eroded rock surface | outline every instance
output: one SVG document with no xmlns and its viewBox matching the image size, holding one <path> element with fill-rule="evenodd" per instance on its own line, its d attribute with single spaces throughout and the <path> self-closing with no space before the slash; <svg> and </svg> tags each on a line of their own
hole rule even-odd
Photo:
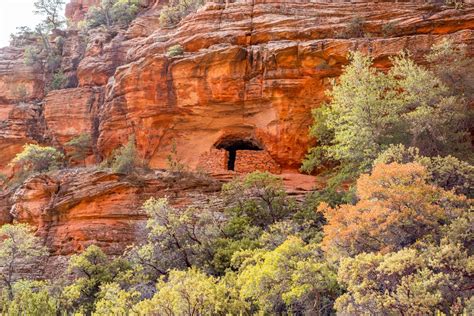
<svg viewBox="0 0 474 316">
<path fill-rule="evenodd" d="M 146 216 L 142 208 L 144 201 L 151 197 L 168 197 L 173 205 L 182 207 L 205 200 L 220 190 L 220 183 L 210 178 L 191 175 L 184 176 L 166 173 L 153 173 L 143 177 L 132 177 L 89 169 L 73 169 L 66 171 L 60 171 L 29 178 L 12 196 L 3 198 L 0 194 L 0 221 L 7 222 L 15 221 L 28 223 L 38 228 L 37 234 L 42 237 L 50 249 L 52 257 L 65 257 L 81 251 L 91 244 L 99 245 L 107 254 L 118 255 L 129 245 L 141 239 Z"/>
</svg>

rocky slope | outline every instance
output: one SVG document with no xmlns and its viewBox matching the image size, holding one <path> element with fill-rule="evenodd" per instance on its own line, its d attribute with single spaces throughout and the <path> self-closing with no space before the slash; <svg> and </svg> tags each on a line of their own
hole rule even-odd
<svg viewBox="0 0 474 316">
<path fill-rule="evenodd" d="M 245 155 L 234 157 L 236 165 L 268 165 L 272 171 L 284 173 L 291 191 L 308 190 L 308 179 L 297 175 L 301 160 L 312 141 L 308 136 L 312 109 L 325 100 L 325 91 L 347 62 L 347 53 L 352 50 L 361 50 L 373 56 L 377 67 L 390 67 L 389 57 L 405 49 L 410 51 L 420 63 L 432 44 L 446 38 L 465 45 L 474 53 L 474 7 L 468 3 L 462 11 L 417 1 L 399 3 L 358 1 L 353 3 L 317 1 L 254 0 L 209 2 L 196 13 L 186 17 L 176 28 L 159 28 L 159 13 L 165 1 L 143 1 L 143 11 L 127 30 L 116 32 L 97 30 L 90 32 L 88 43 L 74 30 L 65 32 L 62 67 L 67 75 L 69 88 L 44 94 L 45 76 L 37 67 L 24 65 L 21 50 L 8 47 L 0 50 L 0 170 L 7 175 L 12 173 L 8 164 L 25 143 L 51 144 L 68 152 L 63 144 L 82 133 L 90 133 L 94 143 L 93 153 L 85 162 L 90 165 L 110 156 L 111 152 L 134 134 L 140 156 L 154 169 L 166 168 L 166 158 L 175 146 L 180 159 L 191 168 L 203 168 L 216 174 L 225 174 L 232 150 L 258 148 L 258 155 Z M 110 253 L 118 253 L 135 238 L 144 217 L 139 206 L 149 196 L 177 195 L 180 204 L 191 203 L 197 193 L 218 191 L 218 185 L 210 183 L 168 183 L 170 175 L 152 175 L 137 183 L 122 176 L 85 169 L 74 169 L 31 178 L 15 192 L 4 191 L 0 195 L 0 222 L 9 222 L 14 219 L 35 224 L 56 257 L 71 254 L 94 242 L 100 244 Z M 67 6 L 67 15 L 76 22 L 96 0 L 74 0 Z M 167 55 L 168 47 L 181 44 L 185 54 L 173 57 Z"/>
</svg>

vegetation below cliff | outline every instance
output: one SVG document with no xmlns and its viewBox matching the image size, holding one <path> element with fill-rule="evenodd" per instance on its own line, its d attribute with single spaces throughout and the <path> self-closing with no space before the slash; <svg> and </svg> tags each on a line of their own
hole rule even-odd
<svg viewBox="0 0 474 316">
<path fill-rule="evenodd" d="M 107 0 L 73 14 L 79 34 L 63 29 L 65 46 L 55 37 L 62 22 L 54 9 L 62 0 L 36 1 L 46 17 L 43 29 L 24 30 L 11 39 L 28 64 L 43 73 L 43 79 L 4 79 L 0 62 L 0 111 L 4 106 L 9 117 L 1 127 L 0 149 L 5 148 L 0 164 L 6 174 L 0 181 L 0 311 L 7 315 L 420 315 L 429 314 L 452 315 L 474 313 L 474 240 L 473 223 L 474 175 L 472 139 L 472 109 L 474 93 L 472 44 L 473 8 L 456 1 L 441 5 L 385 4 L 389 13 L 406 20 L 405 24 L 380 26 L 390 18 L 375 4 L 373 16 L 353 17 L 353 9 L 364 15 L 366 7 L 354 5 L 281 2 L 206 4 L 202 1 L 174 0 L 167 3 Z M 315 184 L 310 191 L 300 183 L 288 185 L 287 175 L 302 179 L 299 166 Z M 420 51 L 398 45 L 423 38 Z M 73 63 L 67 50 L 73 42 L 79 54 Z M 342 15 L 345 27 L 328 29 L 327 25 L 337 25 Z M 206 26 L 214 31 L 205 34 L 193 28 Z M 19 87 L 20 94 L 7 91 L 6 87 Z M 434 16 L 431 27 L 426 32 L 426 20 Z M 314 27 L 315 18 L 329 24 Z M 160 23 L 151 31 L 142 25 Z M 333 8 L 341 9 L 335 18 Z"/>
</svg>

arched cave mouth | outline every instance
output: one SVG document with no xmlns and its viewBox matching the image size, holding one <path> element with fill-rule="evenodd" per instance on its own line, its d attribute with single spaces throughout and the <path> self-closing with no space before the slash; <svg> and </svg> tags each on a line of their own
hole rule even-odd
<svg viewBox="0 0 474 316">
<path fill-rule="evenodd" d="M 263 149 L 261 145 L 257 141 L 253 139 L 248 139 L 236 137 L 227 137 L 221 140 L 215 144 L 215 148 L 220 149 L 225 149 L 228 153 L 227 166 L 227 170 L 235 171 L 235 164 L 237 157 L 237 151 L 242 150 L 247 150 L 262 151 Z"/>
</svg>

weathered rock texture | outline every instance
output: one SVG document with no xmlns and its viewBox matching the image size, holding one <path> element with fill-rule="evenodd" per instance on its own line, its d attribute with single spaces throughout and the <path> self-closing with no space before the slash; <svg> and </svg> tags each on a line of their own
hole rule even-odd
<svg viewBox="0 0 474 316">
<path fill-rule="evenodd" d="M 98 118 L 97 116 L 102 99 L 102 89 L 98 87 L 95 88 L 84 87 L 78 88 L 59 90 L 50 92 L 44 99 L 44 117 L 52 143 L 56 146 L 64 149 L 66 154 L 69 154 L 72 148 L 65 146 L 67 142 L 82 134 L 89 134 L 92 139 L 95 134 L 98 124 Z M 96 162 L 95 158 L 90 160 L 90 162 Z M 67 113 L 66 118 L 64 113 Z"/>
<path fill-rule="evenodd" d="M 310 142 L 307 131 L 311 121 L 310 109 L 320 104 L 324 99 L 330 80 L 340 74 L 342 66 L 347 63 L 347 52 L 357 49 L 372 54 L 378 67 L 389 67 L 388 57 L 405 49 L 410 50 L 419 61 L 433 43 L 445 37 L 473 46 L 474 10 L 470 7 L 464 10 L 439 10 L 436 6 L 407 3 L 314 4 L 307 1 L 257 1 L 225 4 L 209 4 L 197 13 L 186 18 L 176 29 L 166 30 L 159 29 L 146 37 L 134 40 L 127 54 L 129 63 L 118 68 L 107 88 L 105 103 L 102 108 L 99 129 L 98 149 L 105 157 L 127 140 L 130 134 L 135 134 L 141 155 L 153 167 L 165 167 L 167 156 L 174 141 L 186 164 L 194 168 L 198 163 L 198 157 L 207 152 L 223 137 L 230 136 L 252 138 L 259 142 L 281 168 L 297 170 Z M 343 38 L 352 36 L 348 30 L 355 17 L 362 21 L 364 38 Z M 176 57 L 167 57 L 167 48 L 178 43 L 184 47 L 185 55 Z M 137 19 L 145 25 L 147 16 Z M 128 47 L 130 41 L 122 43 Z"/>
<path fill-rule="evenodd" d="M 49 247 L 52 255 L 51 260 L 76 253 L 93 244 L 99 245 L 108 254 L 118 255 L 130 244 L 137 241 L 142 233 L 146 215 L 141 207 L 144 201 L 151 197 L 168 197 L 173 205 L 181 206 L 202 201 L 220 189 L 219 182 L 210 178 L 189 175 L 184 177 L 165 173 L 148 175 L 144 177 L 132 177 L 91 170 L 73 170 L 36 176 L 29 179 L 21 186 L 9 200 L 0 198 L 0 223 L 13 220 L 32 224 L 38 228 L 38 233 Z"/>
<path fill-rule="evenodd" d="M 33 142 L 53 145 L 67 152 L 66 142 L 82 133 L 92 134 L 95 160 L 107 159 L 115 149 L 134 135 L 140 157 L 154 169 L 167 167 L 167 158 L 173 150 L 181 162 L 192 168 L 198 167 L 222 174 L 228 168 L 231 149 L 236 151 L 234 170 L 244 172 L 262 168 L 277 173 L 281 170 L 291 193 L 298 195 L 314 183 L 314 179 L 296 173 L 309 145 L 308 130 L 312 120 L 310 111 L 326 99 L 325 91 L 347 62 L 347 53 L 352 50 L 361 50 L 373 56 L 376 65 L 384 69 L 390 66 L 389 57 L 406 48 L 420 63 L 432 44 L 446 37 L 466 46 L 474 54 L 474 7 L 468 4 L 462 11 L 417 1 L 407 2 L 363 2 L 348 3 L 337 1 L 249 0 L 209 2 L 196 13 L 186 17 L 176 28 L 159 28 L 160 9 L 167 1 L 146 1 L 142 12 L 127 30 L 91 31 L 87 48 L 78 32 L 66 32 L 62 65 L 68 76 L 68 89 L 50 92 L 44 97 L 44 75 L 34 67 L 24 65 L 22 50 L 11 48 L 0 49 L 0 171 L 6 171 L 8 163 L 25 143 Z M 168 178 L 152 177 L 139 181 L 112 174 L 79 169 L 32 177 L 14 193 L 5 191 L 0 194 L 0 223 L 16 220 L 34 224 L 56 258 L 74 253 L 95 242 L 112 254 L 120 253 L 127 244 L 135 241 L 144 217 L 139 205 L 148 197 L 170 195 L 178 204 L 192 203 L 203 190 L 215 191 L 214 185 L 193 181 L 170 183 Z M 77 22 L 97 0 L 74 0 L 68 6 L 66 15 Z M 167 56 L 168 48 L 177 44 L 183 45 L 185 53 L 180 56 Z M 258 145 L 259 152 L 240 145 L 244 142 Z M 354 28 L 356 18 L 362 26 Z M 224 141 L 234 145 L 220 146 Z"/>
</svg>

